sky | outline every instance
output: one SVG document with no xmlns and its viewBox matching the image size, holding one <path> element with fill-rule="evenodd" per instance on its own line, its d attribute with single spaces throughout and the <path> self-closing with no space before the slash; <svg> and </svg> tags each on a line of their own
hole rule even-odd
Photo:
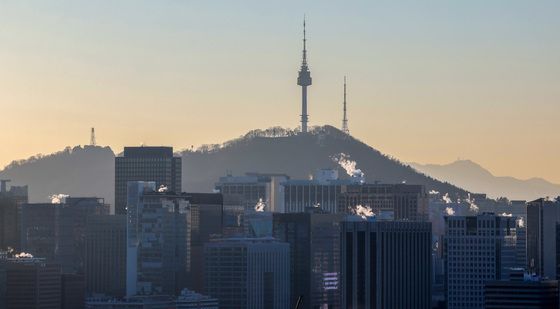
<svg viewBox="0 0 560 309">
<path fill-rule="evenodd" d="M 171 145 L 178 149 L 225 141 L 257 128 L 280 126 L 293 128 L 299 125 L 300 93 L 296 80 L 301 58 L 302 17 L 307 14 L 308 57 L 313 83 L 309 90 L 309 125 L 342 125 L 342 76 L 348 75 L 348 117 L 351 134 L 381 151 L 405 162 L 448 163 L 458 159 L 470 159 L 487 168 L 496 175 L 522 178 L 541 177 L 560 184 L 560 17 L 560 1 L 475 0 L 471 1 L 192 1 L 185 0 L 56 1 L 0 0 L 0 166 L 40 153 L 47 154 L 70 146 L 88 144 L 90 128 L 95 126 L 97 143 L 121 151 L 124 145 Z"/>
</svg>

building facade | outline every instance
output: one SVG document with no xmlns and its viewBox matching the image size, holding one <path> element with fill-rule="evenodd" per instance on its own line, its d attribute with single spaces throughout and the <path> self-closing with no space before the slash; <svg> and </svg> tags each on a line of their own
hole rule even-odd
<svg viewBox="0 0 560 309">
<path fill-rule="evenodd" d="M 126 292 L 126 233 L 127 219 L 125 215 L 96 215 L 88 217 L 85 229 L 85 258 L 84 271 L 86 292 L 89 294 L 102 294 L 119 298 L 125 296 Z"/>
<path fill-rule="evenodd" d="M 291 304 L 291 308 L 295 307 L 298 297 L 303 296 L 303 301 L 300 308 L 341 308 L 339 283 L 340 279 L 340 223 L 344 215 L 326 213 L 316 208 L 306 213 L 288 213 L 284 214 L 278 213 L 273 214 L 273 237 L 280 241 L 289 243 L 290 247 Z"/>
<path fill-rule="evenodd" d="M 0 189 L 0 250 L 6 250 L 10 248 L 17 250 L 21 250 L 21 231 L 20 218 L 19 214 L 21 210 L 21 205 L 28 202 L 28 190 L 27 186 L 11 186 L 9 190 L 7 189 L 6 184 L 7 180 L 2 180 L 2 185 Z"/>
<path fill-rule="evenodd" d="M 558 274 L 557 271 L 556 254 L 557 250 L 556 245 L 556 224 L 560 222 L 560 204 L 555 202 L 549 201 L 542 198 L 527 204 L 527 268 L 530 272 L 535 273 L 540 276 L 545 276 L 551 279 L 556 279 Z"/>
<path fill-rule="evenodd" d="M 115 195 L 114 212 L 117 214 L 126 214 L 127 190 L 127 182 L 132 181 L 154 181 L 157 187 L 163 186 L 167 187 L 169 191 L 182 192 L 182 162 L 180 157 L 174 157 L 172 147 L 125 147 L 123 155 L 115 158 Z"/>
<path fill-rule="evenodd" d="M 349 218 L 341 223 L 341 272 L 342 308 L 377 308 L 381 309 L 400 308 L 431 308 L 431 223 L 427 222 L 393 221 L 372 221 L 353 218 Z"/>
<path fill-rule="evenodd" d="M 290 307 L 290 290 L 289 245 L 269 238 L 231 238 L 205 244 L 205 278 L 206 294 L 219 299 L 221 309 L 236 309 L 240 308 L 255 309 L 259 308 L 282 309 Z"/>
<path fill-rule="evenodd" d="M 446 297 L 448 309 L 479 308 L 484 307 L 484 286 L 487 281 L 497 280 L 509 278 L 509 269 L 517 267 L 516 246 L 516 218 L 498 216 L 492 213 L 486 213 L 475 216 L 445 216 L 444 256 L 446 273 Z"/>
<path fill-rule="evenodd" d="M 503 280 L 489 281 L 485 283 L 484 292 L 484 309 L 558 309 L 559 296 L 558 287 L 558 281 L 554 280 L 543 280 L 539 278 L 530 278 L 522 278 L 518 280 Z"/>
<path fill-rule="evenodd" d="M 189 215 L 189 202 L 187 196 L 161 190 L 155 191 L 155 182 L 129 182 L 127 211 L 128 209 L 127 234 L 127 296 L 142 295 L 177 295 L 187 283 L 186 275 L 189 269 L 190 236 L 188 227 Z"/>
</svg>

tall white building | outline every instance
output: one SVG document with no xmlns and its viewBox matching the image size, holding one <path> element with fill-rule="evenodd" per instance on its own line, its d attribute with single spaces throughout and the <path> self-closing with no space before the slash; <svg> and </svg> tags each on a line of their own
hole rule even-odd
<svg viewBox="0 0 560 309">
<path fill-rule="evenodd" d="M 488 281 L 509 278 L 509 268 L 524 265 L 517 265 L 516 246 L 517 242 L 516 233 L 516 218 L 498 216 L 492 213 L 485 213 L 475 216 L 449 216 L 445 217 L 444 253 L 446 273 L 446 294 L 448 309 L 479 308 L 484 308 L 484 284 Z"/>
<path fill-rule="evenodd" d="M 256 309 L 262 308 L 277 309 L 290 308 L 290 265 L 289 244 L 280 242 L 270 238 L 231 238 L 209 243 L 205 246 L 205 294 L 219 299 L 221 309 L 235 309 L 239 308 Z"/>
</svg>

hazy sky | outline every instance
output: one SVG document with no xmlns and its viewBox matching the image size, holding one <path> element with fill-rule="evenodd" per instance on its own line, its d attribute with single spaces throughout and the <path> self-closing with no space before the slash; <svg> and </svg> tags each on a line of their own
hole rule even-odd
<svg viewBox="0 0 560 309">
<path fill-rule="evenodd" d="M 96 127 L 98 143 L 120 151 L 124 145 L 161 144 L 182 148 L 208 143 L 218 143 L 241 135 L 252 129 L 276 126 L 294 127 L 298 125 L 300 110 L 300 91 L 295 81 L 301 57 L 301 21 L 304 13 L 308 15 L 309 61 L 314 84 L 309 89 L 310 125 L 330 124 L 340 127 L 343 75 L 348 75 L 349 126 L 352 134 L 376 148 L 401 160 L 425 163 L 445 163 L 461 158 L 476 161 L 497 174 L 525 178 L 539 176 L 560 184 L 560 1 L 481 0 L 477 1 L 182 1 L 44 1 L 0 0 L 0 165 L 38 153 L 50 153 L 71 145 L 88 144 L 90 127 Z"/>
</svg>

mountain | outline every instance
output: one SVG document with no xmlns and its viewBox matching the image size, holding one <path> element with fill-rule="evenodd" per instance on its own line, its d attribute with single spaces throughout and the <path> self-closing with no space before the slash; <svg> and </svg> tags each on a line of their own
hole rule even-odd
<svg viewBox="0 0 560 309">
<path fill-rule="evenodd" d="M 440 180 L 449 182 L 473 192 L 484 192 L 490 197 L 494 198 L 501 197 L 506 197 L 510 199 L 531 200 L 546 196 L 555 197 L 560 195 L 560 185 L 554 184 L 538 177 L 525 180 L 518 179 L 511 177 L 505 177 L 495 176 L 487 170 L 478 164 L 469 160 L 460 160 L 444 165 L 430 164 L 423 165 L 416 163 L 409 164 L 420 172 L 430 175 Z"/>
<path fill-rule="evenodd" d="M 25 160 L 14 161 L 0 172 L 0 179 L 11 179 L 11 185 L 29 185 L 29 202 L 48 202 L 51 195 L 56 194 L 68 194 L 73 196 L 94 197 L 104 197 L 107 203 L 113 204 L 114 176 L 114 152 L 108 147 L 86 146 L 77 146 L 72 148 L 68 147 L 62 151 L 47 155 L 37 155 Z"/>
<path fill-rule="evenodd" d="M 357 163 L 357 167 L 365 173 L 365 177 L 368 182 L 379 181 L 387 183 L 400 183 L 404 181 L 410 184 L 424 184 L 428 190 L 435 190 L 459 196 L 465 196 L 467 192 L 448 183 L 442 182 L 420 173 L 411 168 L 331 126 L 314 127 L 310 134 L 298 135 L 295 131 L 276 127 L 264 130 L 254 130 L 239 138 L 217 145 L 205 145 L 196 150 L 187 150 L 176 153 L 183 157 L 183 190 L 193 192 L 210 192 L 219 178 L 229 172 L 236 176 L 248 172 L 275 173 L 284 173 L 295 179 L 305 179 L 317 169 L 324 168 L 338 168 L 341 176 L 346 174 L 331 157 L 344 153 Z M 29 184 L 30 200 L 35 202 L 48 200 L 49 195 L 61 193 L 76 196 L 97 196 L 106 198 L 106 202 L 113 203 L 114 173 L 114 153 L 109 147 L 77 146 L 51 155 L 34 157 L 12 163 L 0 172 L 0 179 L 11 179 L 14 185 Z"/>
<path fill-rule="evenodd" d="M 182 151 L 184 183 L 188 191 L 205 191 L 212 187 L 219 177 L 225 175 L 228 171 L 234 175 L 240 175 L 246 172 L 279 173 L 285 173 L 293 179 L 306 179 L 316 170 L 322 168 L 338 168 L 341 176 L 347 174 L 333 161 L 332 157 L 342 153 L 349 155 L 351 160 L 356 161 L 357 167 L 365 173 L 365 177 L 368 182 L 379 181 L 387 183 L 400 183 L 404 181 L 410 184 L 425 184 L 428 190 L 434 190 L 465 195 L 465 191 L 450 184 L 441 182 L 420 173 L 396 160 L 389 157 L 369 146 L 331 126 L 314 127 L 308 135 L 297 135 L 295 131 L 279 128 L 251 131 L 243 137 L 218 145 L 205 146 L 196 151 Z"/>
</svg>

